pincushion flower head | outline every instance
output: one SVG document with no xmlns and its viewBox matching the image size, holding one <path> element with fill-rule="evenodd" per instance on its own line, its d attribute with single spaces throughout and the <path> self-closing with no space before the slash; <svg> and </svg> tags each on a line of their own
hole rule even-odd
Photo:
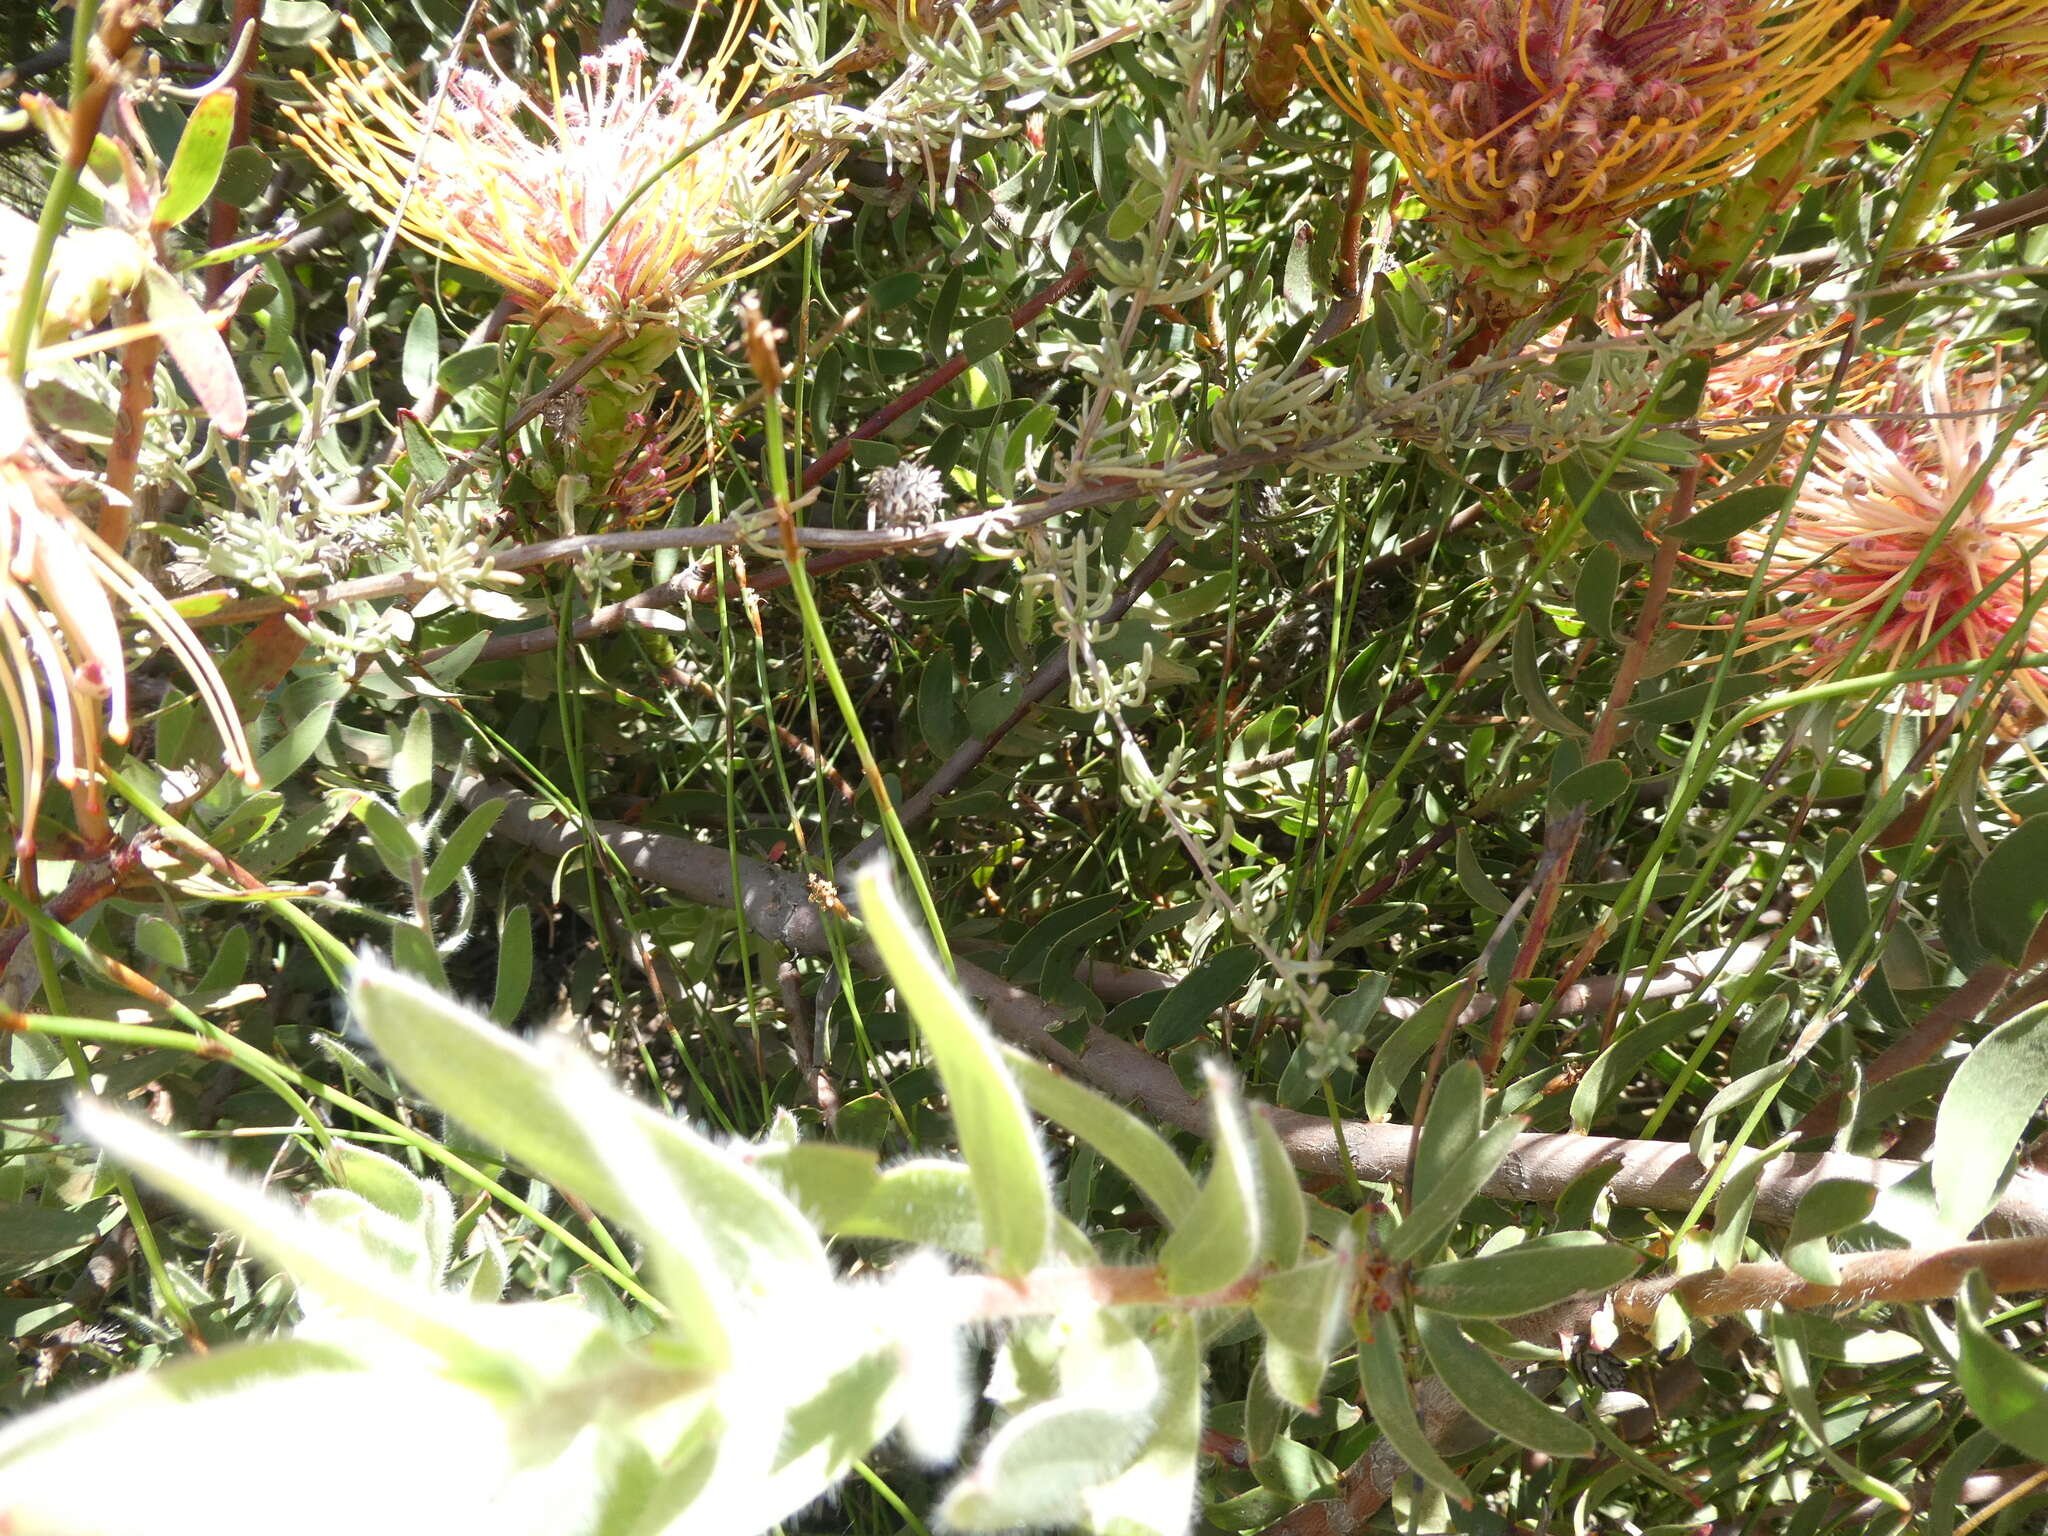
<svg viewBox="0 0 2048 1536">
<path fill-rule="evenodd" d="M 1816 104 L 1856 66 L 1872 24 L 1847 25 L 1854 0 L 1340 0 L 1325 14 L 1312 69 L 1335 103 L 1393 151 L 1434 216 L 1452 260 L 1502 296 L 1532 303 L 1546 288 L 1599 269 L 1600 253 L 1631 217 L 1668 200 L 1726 181 L 1795 130 Z"/>
<path fill-rule="evenodd" d="M 1866 93 L 1889 117 L 1941 113 L 1958 86 L 1963 86 L 1967 103 L 1998 121 L 2048 100 L 2048 0 L 1863 0 L 1858 11 L 1896 29 L 1884 56 L 1876 63 Z"/>
<path fill-rule="evenodd" d="M 1771 522 L 1744 534 L 1734 550 L 1745 572 L 1763 564 L 1763 590 L 1777 605 L 1747 626 L 1752 649 L 1786 639 L 1806 645 L 1806 671 L 1818 675 L 1970 662 L 2048 651 L 2048 428 L 2039 417 L 2022 422 L 2000 453 L 2000 440 L 2011 424 L 1997 370 L 1948 370 L 1944 348 L 1935 349 L 1916 382 L 1899 379 L 1885 420 L 1850 419 L 1827 425 L 1776 541 Z M 2013 671 L 2002 695 L 2009 729 L 2048 719 L 2048 671 Z M 1907 702 L 1931 708 L 1938 694 L 1921 688 Z M 1968 677 L 1935 685 L 1950 694 L 1962 692 Z"/>
<path fill-rule="evenodd" d="M 353 196 L 388 218 L 418 247 L 497 281 L 550 347 L 566 350 L 604 336 L 633 335 L 645 372 L 668 356 L 691 304 L 761 264 L 761 245 L 788 214 L 798 153 L 789 114 L 773 109 L 748 118 L 736 110 L 751 73 L 730 90 L 719 85 L 743 37 L 744 7 L 712 60 L 699 72 L 651 68 L 643 43 L 631 36 L 582 61 L 565 83 L 549 39 L 546 92 L 538 95 L 499 72 L 463 68 L 447 81 L 440 99 L 424 103 L 386 63 L 364 65 L 325 55 L 333 74 L 310 109 L 294 114 L 303 146 Z"/>
</svg>

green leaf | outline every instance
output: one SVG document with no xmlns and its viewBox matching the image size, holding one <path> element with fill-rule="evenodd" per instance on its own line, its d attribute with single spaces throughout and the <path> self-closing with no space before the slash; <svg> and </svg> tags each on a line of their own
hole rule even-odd
<svg viewBox="0 0 2048 1536">
<path fill-rule="evenodd" d="M 1340 1335 L 1349 1298 L 1353 1259 L 1348 1241 L 1332 1256 L 1263 1277 L 1252 1300 L 1252 1311 L 1267 1335 L 1264 1368 L 1268 1383 L 1279 1399 L 1307 1412 L 1315 1409 L 1335 1345 Z"/>
<path fill-rule="evenodd" d="M 423 303 L 415 307 L 407 323 L 401 354 L 401 381 L 411 398 L 416 401 L 428 396 L 436 387 L 436 375 L 440 354 L 438 311 L 432 303 Z M 413 454 L 416 473 L 434 481 L 445 471 L 445 459 L 440 472 L 430 471 L 418 454 Z M 407 439 L 408 452 L 413 451 L 409 433 Z"/>
<path fill-rule="evenodd" d="M 1448 1166 L 1440 1180 L 1430 1189 L 1419 1189 L 1407 1215 L 1383 1246 L 1387 1256 L 1397 1262 L 1416 1260 L 1440 1245 L 1456 1224 L 1461 1214 L 1503 1161 L 1526 1121 L 1523 1117 L 1501 1117 Z"/>
<path fill-rule="evenodd" d="M 1415 1188 L 1428 1190 L 1449 1174 L 1453 1165 L 1479 1136 L 1485 1093 L 1484 1075 L 1476 1062 L 1466 1059 L 1452 1064 L 1439 1078 L 1421 1126 L 1414 1162 Z"/>
<path fill-rule="evenodd" d="M 76 1209 L 66 1209 L 0 1201 L 0 1262 L 47 1259 L 76 1249 L 98 1237 L 103 1208 L 97 1204 Z"/>
<path fill-rule="evenodd" d="M 1417 1418 L 1402 1361 L 1400 1330 L 1394 1313 L 1372 1315 L 1372 1334 L 1361 1337 L 1357 1360 L 1367 1407 L 1377 1428 L 1413 1471 L 1467 1510 L 1474 1502 L 1469 1488 L 1432 1446 Z"/>
<path fill-rule="evenodd" d="M 1992 1434 L 2035 1460 L 2048 1460 L 2048 1374 L 2005 1349 L 1984 1325 L 1983 1314 L 1990 1304 L 1990 1292 L 1980 1272 L 1971 1275 L 1957 1303 L 1957 1376 L 1971 1411 Z"/>
<path fill-rule="evenodd" d="M 1783 1058 L 1746 1074 L 1717 1091 L 1702 1110 L 1688 1142 L 1694 1157 L 1704 1165 L 1714 1162 L 1713 1137 L 1718 1117 L 1785 1079 L 1799 1066 L 1799 1061 L 1789 1058 Z"/>
<path fill-rule="evenodd" d="M 1990 1031 L 1968 1054 L 1943 1093 L 1937 1113 L 1931 1156 L 1933 1184 L 1942 1221 L 1957 1237 L 1967 1234 L 1991 1209 L 2029 1122 L 2048 1095 L 2048 1004 L 2038 1006 Z"/>
<path fill-rule="evenodd" d="M 408 458 L 412 467 L 415 483 L 422 486 L 437 483 L 449 472 L 449 461 L 430 431 L 411 410 L 400 409 L 397 415 Z M 422 712 L 414 716 L 415 721 L 429 718 Z M 415 313 L 431 315 L 431 310 L 423 309 Z"/>
<path fill-rule="evenodd" d="M 352 1012 L 393 1071 L 436 1107 L 559 1187 L 614 1217 L 637 1214 L 648 1201 L 666 1199 L 668 1192 L 628 1195 L 561 1095 L 559 1064 L 413 979 L 367 961 L 358 966 L 350 990 Z M 690 1205 L 707 1247 L 737 1292 L 770 1306 L 831 1274 L 831 1265 L 810 1222 L 766 1180 L 684 1125 L 614 1091 L 603 1100 L 607 1117 L 629 1117 L 678 1198 Z"/>
<path fill-rule="evenodd" d="M 1021 1526 L 1077 1525 L 1083 1516 L 1085 1494 L 1129 1468 L 1152 1438 L 1160 1410 L 1181 1406 L 1160 1402 L 1160 1370 L 1155 1358 L 1124 1320 L 1103 1309 L 1076 1319 L 1060 1359 L 1060 1394 L 1019 1411 L 994 1431 L 973 1468 L 945 1494 L 938 1513 L 943 1524 L 957 1531 L 1005 1531 Z"/>
<path fill-rule="evenodd" d="M 1712 1011 L 1714 1004 L 1679 1009 L 1616 1037 L 1595 1060 L 1574 1090 L 1570 1108 L 1572 1128 L 1581 1132 L 1587 1131 L 1655 1053 L 1679 1040 L 1699 1026 Z"/>
<path fill-rule="evenodd" d="M 1083 1491 L 1086 1530 L 1106 1536 L 1183 1536 L 1196 1498 L 1203 1401 L 1201 1343 L 1196 1319 L 1186 1315 L 1167 1318 L 1148 1341 L 1158 1375 L 1153 1426 L 1137 1455 L 1123 1471 Z"/>
<path fill-rule="evenodd" d="M 1002 1274 L 1016 1277 L 1036 1267 L 1047 1248 L 1052 1218 L 1052 1194 L 1039 1143 L 1021 1092 L 1005 1067 L 999 1046 L 917 933 L 880 868 L 872 868 L 855 880 L 860 912 L 891 979 L 920 1030 L 946 1088 L 961 1149 L 973 1179 L 994 1267 Z"/>
<path fill-rule="evenodd" d="M 416 835 L 411 827 L 379 799 L 366 796 L 355 804 L 355 813 L 364 826 L 379 857 L 393 878 L 410 887 L 414 866 L 422 859 L 422 852 Z"/>
<path fill-rule="evenodd" d="M 968 1258 L 977 1258 L 987 1250 L 976 1192 L 968 1169 L 955 1160 L 912 1159 L 896 1164 L 881 1174 L 858 1208 L 836 1216 L 828 1229 L 836 1236 L 879 1238 L 953 1253 Z"/>
<path fill-rule="evenodd" d="M 505 808 L 507 801 L 490 799 L 471 810 L 448 836 L 428 867 L 423 886 L 424 893 L 428 899 L 436 898 L 454 885 Z"/>
<path fill-rule="evenodd" d="M 1725 1270 L 1740 1262 L 1747 1228 L 1754 1210 L 1759 1182 L 1772 1161 L 1797 1142 L 1797 1135 L 1788 1135 L 1765 1147 L 1745 1153 L 1729 1173 L 1715 1199 L 1712 1255 L 1717 1266 Z"/>
<path fill-rule="evenodd" d="M 1553 788 L 1548 802 L 1554 811 L 1561 813 L 1580 807 L 1589 817 L 1617 801 L 1630 788 L 1632 776 L 1625 763 L 1610 759 L 1584 766 L 1569 774 Z"/>
<path fill-rule="evenodd" d="M 1427 1000 L 1374 1051 L 1367 1073 L 1363 1103 L 1367 1117 L 1382 1121 L 1393 1106 L 1409 1074 L 1449 1026 L 1453 1010 L 1472 995 L 1471 984 L 1461 981 L 1442 990 Z"/>
<path fill-rule="evenodd" d="M 1671 527 L 1667 535 L 1687 545 L 1720 545 L 1776 516 L 1791 499 L 1791 488 L 1779 486 L 1751 486 L 1722 497 Z"/>
<path fill-rule="evenodd" d="M 1093 1148 L 1139 1190 L 1171 1227 L 1181 1224 L 1197 1199 L 1197 1183 L 1168 1143 L 1143 1121 L 1100 1094 L 1059 1074 L 1016 1048 L 1004 1048 L 1007 1065 L 1032 1108 Z"/>
<path fill-rule="evenodd" d="M 2032 937 L 2048 912 L 2048 812 L 2029 817 L 2000 840 L 1983 863 L 1971 883 L 1971 906 L 1978 937 L 1989 954 L 2009 965 L 2020 966 Z"/>
<path fill-rule="evenodd" d="M 1144 1049 L 1154 1052 L 1169 1051 L 1195 1038 L 1212 1015 L 1242 994 L 1262 960 L 1257 950 L 1248 946 L 1228 948 L 1211 955 L 1171 989 L 1152 1015 L 1143 1038 Z"/>
<path fill-rule="evenodd" d="M 426 708 L 413 710 L 402 732 L 389 769 L 389 777 L 400 815 L 416 819 L 425 813 L 432 794 L 434 761 L 432 715 Z"/>
<path fill-rule="evenodd" d="M 972 363 L 994 354 L 1006 347 L 1015 333 L 1008 316 L 992 316 L 968 327 L 963 334 L 957 354 Z"/>
<path fill-rule="evenodd" d="M 1595 1293 L 1611 1289 L 1631 1277 L 1641 1261 L 1633 1251 L 1588 1232 L 1568 1232 L 1537 1238 L 1495 1253 L 1424 1267 L 1413 1275 L 1412 1292 L 1417 1306 L 1459 1317 L 1489 1319 L 1525 1315 L 1582 1292 Z"/>
<path fill-rule="evenodd" d="M 1574 587 L 1574 606 L 1587 629 L 1599 639 L 1612 643 L 1615 638 L 1612 622 L 1614 605 L 1619 585 L 1620 561 L 1613 548 L 1604 542 L 1590 547 L 1583 558 L 1579 577 Z"/>
<path fill-rule="evenodd" d="M 1308 1235 L 1307 1209 L 1299 1178 L 1265 1106 L 1252 1106 L 1248 1114 L 1254 1158 L 1259 1207 L 1259 1228 L 1262 1234 L 1261 1257 L 1266 1265 L 1278 1269 L 1296 1264 L 1301 1258 Z"/>
<path fill-rule="evenodd" d="M 1160 1250 L 1159 1261 L 1168 1292 L 1175 1296 L 1203 1295 L 1222 1290 L 1250 1272 L 1262 1251 L 1255 1157 L 1244 1121 L 1244 1110 L 1231 1078 L 1212 1065 L 1206 1069 L 1211 1111 L 1215 1124 L 1209 1173 L 1186 1220 L 1177 1226 Z"/>
<path fill-rule="evenodd" d="M 1876 1203 L 1877 1189 L 1861 1180 L 1826 1179 L 1817 1182 L 1804 1193 L 1796 1210 L 1783 1257 L 1787 1266 L 1806 1280 L 1819 1285 L 1838 1285 L 1840 1273 L 1825 1239 L 1866 1219 Z"/>
<path fill-rule="evenodd" d="M 211 195 L 217 183 L 234 126 L 238 92 L 229 86 L 208 92 L 197 102 L 188 118 L 163 181 L 163 190 L 152 213 L 152 222 L 159 230 L 176 226 L 197 211 Z"/>
<path fill-rule="evenodd" d="M 1473 1417 L 1513 1442 L 1553 1457 L 1591 1456 L 1597 1445 L 1589 1430 L 1533 1397 L 1491 1355 L 1468 1339 L 1457 1324 L 1442 1314 L 1419 1309 L 1414 1319 L 1419 1339 L 1444 1386 Z"/>
<path fill-rule="evenodd" d="M 533 968 L 532 922 L 529 908 L 521 902 L 503 912 L 499 926 L 499 949 L 490 1019 L 501 1025 L 512 1025 L 526 1004 Z"/>
<path fill-rule="evenodd" d="M 1537 662 L 1535 621 L 1531 610 L 1525 607 L 1518 617 L 1512 634 L 1510 668 L 1515 689 L 1533 720 L 1547 731 L 1567 738 L 1584 739 L 1591 735 L 1584 725 L 1568 716 L 1556 705 L 1543 681 Z"/>
</svg>

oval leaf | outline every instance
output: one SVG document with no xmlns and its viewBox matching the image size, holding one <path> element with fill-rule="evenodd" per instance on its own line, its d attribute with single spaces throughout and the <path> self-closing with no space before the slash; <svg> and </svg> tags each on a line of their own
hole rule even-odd
<svg viewBox="0 0 2048 1536">
<path fill-rule="evenodd" d="M 1557 1457 L 1589 1456 L 1597 1446 L 1589 1430 L 1531 1396 L 1490 1354 L 1466 1338 L 1460 1327 L 1446 1316 L 1419 1310 L 1415 1317 L 1418 1336 L 1431 1363 L 1447 1389 L 1471 1415 L 1506 1438 L 1538 1452 Z"/>
<path fill-rule="evenodd" d="M 1988 952 L 2008 965 L 2020 965 L 2033 935 L 2048 912 L 2048 812 L 2029 817 L 2004 837 L 1985 860 L 1971 883 L 1971 906 L 1978 938 Z"/>
<path fill-rule="evenodd" d="M 1942 1221 L 1956 1235 L 1966 1234 L 1992 1209 L 2017 1145 L 2048 1092 L 2048 1005 L 2041 1005 L 1992 1030 L 1973 1049 L 1956 1072 L 1940 1100 L 1931 1155 L 1933 1184 Z"/>
<path fill-rule="evenodd" d="M 1619 1285 L 1634 1273 L 1640 1261 L 1633 1251 L 1584 1232 L 1538 1238 L 1497 1253 L 1425 1267 L 1413 1275 L 1412 1290 L 1417 1306 L 1459 1317 L 1500 1318 L 1528 1314 L 1582 1292 L 1604 1291 Z"/>
</svg>

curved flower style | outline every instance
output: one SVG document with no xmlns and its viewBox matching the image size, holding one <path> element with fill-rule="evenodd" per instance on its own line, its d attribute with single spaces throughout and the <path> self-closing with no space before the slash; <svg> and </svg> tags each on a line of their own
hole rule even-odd
<svg viewBox="0 0 2048 1536">
<path fill-rule="evenodd" d="M 715 84 L 743 37 L 744 8 L 713 61 L 702 72 L 649 71 L 645 47 L 632 36 L 583 61 L 565 87 L 548 39 L 548 94 L 539 99 L 501 73 L 461 69 L 436 108 L 423 104 L 386 64 L 368 68 L 324 54 L 335 76 L 316 96 L 317 108 L 293 115 L 304 147 L 353 196 L 391 218 L 418 247 L 498 281 L 551 343 L 674 320 L 680 307 L 759 266 L 751 254 L 768 219 L 787 205 L 796 153 L 788 114 L 773 110 L 737 122 Z"/>
<path fill-rule="evenodd" d="M 1528 299 L 1543 288 L 1596 269 L 1600 250 L 1635 213 L 1734 176 L 1794 131 L 1825 94 L 1854 69 L 1877 22 L 1847 25 L 1855 0 L 1346 0 L 1324 16 L 1313 72 L 1338 105 L 1395 153 L 1441 225 L 1451 256 L 1501 294 Z"/>
<path fill-rule="evenodd" d="M 1769 523 L 1742 536 L 1735 550 L 1745 572 L 1765 560 L 1764 590 L 1785 602 L 1747 626 L 1758 638 L 1745 651 L 1786 639 L 1807 643 L 1809 674 L 1981 661 L 1998 651 L 2016 627 L 2025 631 L 2007 646 L 2010 657 L 2048 648 L 2048 422 L 2027 420 L 1985 474 L 2006 424 L 1997 373 L 1948 372 L 1942 347 L 1925 364 L 1917 388 L 1900 379 L 1891 406 L 1903 414 L 1916 392 L 1923 412 L 1914 420 L 1837 422 L 1826 428 L 1776 544 Z M 2003 695 L 2010 727 L 2048 719 L 2048 671 L 2014 671 Z M 1935 695 L 1917 689 L 1911 703 L 1931 708 Z M 1941 685 L 1949 694 L 1962 691 L 1967 677 Z"/>
<path fill-rule="evenodd" d="M 94 842 L 107 832 L 98 783 L 101 738 L 125 742 L 130 731 L 125 658 L 114 606 L 121 604 L 143 620 L 184 666 L 220 737 L 226 767 L 252 785 L 258 783 L 249 744 L 228 689 L 205 648 L 162 595 L 65 505 L 56 471 L 42 462 L 18 409 L 17 395 L 11 431 L 0 425 L 0 536 L 6 558 L 0 565 L 0 696 L 20 749 L 21 783 L 16 852 L 30 858 L 54 736 L 56 780 L 72 793 L 81 833 Z"/>
</svg>

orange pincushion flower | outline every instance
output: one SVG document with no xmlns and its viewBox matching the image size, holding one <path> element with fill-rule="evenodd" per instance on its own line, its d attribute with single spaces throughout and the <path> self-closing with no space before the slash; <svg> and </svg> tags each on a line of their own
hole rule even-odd
<svg viewBox="0 0 2048 1536">
<path fill-rule="evenodd" d="M 1325 15 L 1313 71 L 1340 108 L 1388 145 L 1436 216 L 1453 257 L 1505 294 L 1524 294 L 1596 269 L 1598 255 L 1627 219 L 1661 202 L 1723 182 L 1794 131 L 1822 97 L 1854 68 L 1876 23 L 1842 27 L 1856 0 L 1343 0 Z"/>
<path fill-rule="evenodd" d="M 1782 640 L 1804 642 L 1812 675 L 1982 661 L 2006 646 L 2006 656 L 2048 651 L 2048 615 L 2041 612 L 2048 575 L 2048 422 L 2025 421 L 1973 490 L 2006 425 L 1998 373 L 1947 372 L 1943 347 L 1925 363 L 1916 391 L 1902 379 L 1895 387 L 1894 411 L 1903 412 L 1917 392 L 1922 409 L 1914 418 L 1879 422 L 1847 419 L 1826 426 L 1775 546 L 1770 523 L 1743 535 L 1734 550 L 1747 570 L 1763 559 L 1765 592 L 1783 602 L 1748 627 L 1761 637 L 1744 650 Z M 2048 671 L 2019 670 L 2008 681 L 2003 701 L 2016 720 L 2048 719 Z M 1918 690 L 1910 702 L 1928 708 L 1934 695 Z M 1946 692 L 1961 692 L 1967 677 L 1944 682 Z"/>
<path fill-rule="evenodd" d="M 334 74 L 311 111 L 293 114 L 304 147 L 350 193 L 391 217 L 417 246 L 499 282 L 529 316 L 605 329 L 671 320 L 681 306 L 751 271 L 763 202 L 796 162 L 789 115 L 772 110 L 729 127 L 735 100 L 715 85 L 742 38 L 744 9 L 712 63 L 702 72 L 650 71 L 644 46 L 632 36 L 581 62 L 566 88 L 556 71 L 550 38 L 548 93 L 538 98 L 502 74 L 464 68 L 451 79 L 437 108 L 426 105 L 384 65 L 368 68 L 326 55 Z"/>
</svg>

